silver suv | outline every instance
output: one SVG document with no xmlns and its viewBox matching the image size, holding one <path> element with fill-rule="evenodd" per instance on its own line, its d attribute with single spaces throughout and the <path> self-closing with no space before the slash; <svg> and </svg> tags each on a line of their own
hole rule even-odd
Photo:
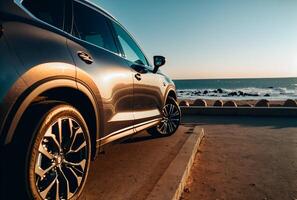
<svg viewBox="0 0 297 200">
<path fill-rule="evenodd" d="M 103 146 L 114 141 L 134 134 L 145 129 L 154 136 L 169 136 L 176 131 L 180 123 L 180 110 L 177 104 L 175 86 L 171 80 L 158 69 L 165 64 L 165 58 L 161 56 L 155 56 L 153 66 L 133 38 L 117 20 L 105 11 L 86 1 L 74 0 L 0 0 L 0 6 L 0 112 L 1 188 L 0 199 L 77 199 L 82 192 L 88 173 L 90 161 Z"/>
</svg>

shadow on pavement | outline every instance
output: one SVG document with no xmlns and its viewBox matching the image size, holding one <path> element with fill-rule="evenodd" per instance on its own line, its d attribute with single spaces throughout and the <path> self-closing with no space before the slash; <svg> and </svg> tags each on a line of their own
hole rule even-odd
<svg viewBox="0 0 297 200">
<path fill-rule="evenodd" d="M 136 135 L 132 137 L 121 142 L 121 144 L 126 144 L 139 142 L 151 140 L 157 139 L 159 138 L 151 135 Z"/>
</svg>

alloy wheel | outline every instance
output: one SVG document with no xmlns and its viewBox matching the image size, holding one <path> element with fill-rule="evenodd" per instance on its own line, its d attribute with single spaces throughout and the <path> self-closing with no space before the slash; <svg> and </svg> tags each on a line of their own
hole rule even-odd
<svg viewBox="0 0 297 200">
<path fill-rule="evenodd" d="M 163 115 L 163 117 L 160 123 L 157 127 L 158 131 L 163 135 L 167 135 L 172 133 L 175 132 L 178 127 L 180 123 L 180 111 L 178 107 L 176 105 L 172 104 L 166 104 L 163 109 L 162 111 Z"/>
<path fill-rule="evenodd" d="M 46 131 L 39 145 L 37 158 L 35 164 L 35 184 L 38 192 L 41 198 L 49 200 L 54 199 L 71 199 L 79 190 L 87 174 L 87 165 L 89 153 L 88 143 L 83 129 L 79 123 L 75 119 L 68 117 L 64 117 L 62 118 L 58 118 Z"/>
</svg>

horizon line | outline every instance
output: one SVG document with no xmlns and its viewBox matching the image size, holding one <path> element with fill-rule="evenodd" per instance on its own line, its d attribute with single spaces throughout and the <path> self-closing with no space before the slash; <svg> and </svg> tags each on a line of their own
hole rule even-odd
<svg viewBox="0 0 297 200">
<path fill-rule="evenodd" d="M 297 78 L 297 76 L 295 77 L 243 77 L 241 78 L 237 77 L 231 78 L 233 77 L 229 78 L 185 78 L 187 79 L 179 78 L 174 78 L 171 80 L 219 80 L 217 79 L 224 80 L 228 80 L 243 79 L 282 79 Z"/>
</svg>

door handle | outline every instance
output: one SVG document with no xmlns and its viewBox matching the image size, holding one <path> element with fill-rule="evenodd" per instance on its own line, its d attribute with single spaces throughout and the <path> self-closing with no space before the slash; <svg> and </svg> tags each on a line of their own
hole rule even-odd
<svg viewBox="0 0 297 200">
<path fill-rule="evenodd" d="M 135 77 L 139 82 L 141 79 L 141 74 L 140 73 L 137 73 L 136 72 Z"/>
<path fill-rule="evenodd" d="M 78 51 L 77 54 L 80 58 L 82 60 L 87 64 L 92 64 L 94 61 L 91 56 L 86 53 L 82 51 Z"/>
</svg>

